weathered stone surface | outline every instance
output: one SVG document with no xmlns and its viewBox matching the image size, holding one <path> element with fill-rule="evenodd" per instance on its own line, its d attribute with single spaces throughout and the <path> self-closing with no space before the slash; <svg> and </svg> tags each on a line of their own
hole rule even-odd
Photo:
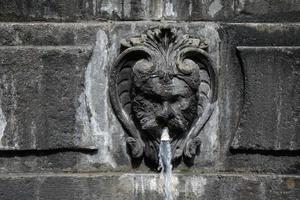
<svg viewBox="0 0 300 200">
<path fill-rule="evenodd" d="M 219 156 L 219 160 L 226 171 L 242 171 L 282 173 L 299 173 L 299 151 L 295 151 L 294 153 L 282 151 L 275 153 L 272 151 L 229 151 L 232 141 L 238 127 L 240 121 L 243 102 L 244 81 L 242 67 L 239 60 L 236 47 L 241 46 L 300 46 L 300 41 L 297 36 L 300 32 L 300 28 L 299 24 L 266 23 L 234 23 L 226 24 L 224 23 L 220 32 L 223 36 L 221 42 L 222 52 L 221 56 L 220 81 L 222 88 L 220 92 L 220 118 L 219 129 L 222 131 L 219 137 L 221 150 Z"/>
<path fill-rule="evenodd" d="M 280 152 L 277 154 L 272 152 L 268 152 L 268 151 L 264 153 L 259 151 L 238 151 L 233 153 L 227 153 L 224 163 L 225 171 L 230 172 L 245 172 L 264 173 L 287 174 L 300 174 L 300 163 L 299 158 L 300 160 L 299 152 L 293 153 Z"/>
<path fill-rule="evenodd" d="M 52 1 L 45 0 L 31 1 L 26 0 L 16 1 L 11 1 L 1 1 L 0 7 L 1 9 L 1 18 L 6 21 L 12 21 L 16 20 L 21 21 L 36 20 L 49 21 L 53 20 L 60 21 L 70 21 L 83 18 L 89 19 L 93 18 L 100 19 L 112 18 L 113 19 L 119 19 L 121 16 L 122 8 L 120 3 L 111 1 L 88 1 L 90 0 L 80 1 L 75 0 L 59 1 L 56 0 Z"/>
<path fill-rule="evenodd" d="M 300 23 L 222 23 L 222 27 L 224 28 L 224 32 L 228 38 L 228 40 L 232 46 L 235 53 L 236 49 L 236 46 L 300 46 L 300 40 L 298 36 L 300 29 Z"/>
<path fill-rule="evenodd" d="M 140 0 L 69 0 L 65 1 L 51 0 L 1 0 L 0 5 L 0 85 L 0 199 L 9 200 L 16 199 L 90 199 L 163 199 L 161 178 L 156 174 L 141 174 L 148 170 L 143 164 L 137 169 L 132 169 L 125 145 L 125 133 L 112 111 L 108 95 L 108 76 L 112 65 L 120 49 L 120 40 L 140 35 L 149 29 L 171 26 L 181 30 L 194 38 L 206 38 L 209 44 L 208 53 L 217 66 L 219 77 L 218 99 L 215 110 L 200 136 L 202 142 L 200 155 L 195 158 L 195 164 L 191 169 L 181 165 L 174 169 L 173 185 L 178 189 L 173 191 L 175 199 L 211 199 L 238 200 L 242 199 L 275 200 L 298 200 L 300 195 L 299 108 L 299 59 L 300 33 L 300 0 L 270 0 L 183 0 L 156 0 L 152 1 Z M 240 58 L 236 46 L 248 46 L 240 52 Z M 247 106 L 247 112 L 242 113 L 244 102 Z"/>
<path fill-rule="evenodd" d="M 36 199 L 36 182 L 37 178 L 35 177 L 14 177 L 6 176 L 8 177 L 3 177 L 0 183 L 0 198 L 3 200 L 10 200 L 25 199 L 29 200 Z"/>
<path fill-rule="evenodd" d="M 78 23 L 37 23 L 0 23 L 0 45 L 10 46 L 25 45 L 33 45 L 37 46 L 50 45 L 54 46 L 63 45 L 95 45 L 96 33 L 100 29 L 106 32 L 112 33 L 112 35 L 108 34 L 108 37 L 114 39 L 114 43 L 118 43 L 117 38 L 113 38 L 114 32 L 117 32 L 125 38 L 139 33 L 148 28 L 149 29 L 157 27 L 166 23 L 150 22 L 121 22 L 116 21 L 112 22 L 93 22 L 86 23 L 82 22 Z M 229 42 L 234 45 L 245 46 L 295 46 L 300 45 L 300 38 L 297 37 L 300 30 L 300 23 L 222 23 L 220 24 L 212 22 L 194 22 L 189 24 L 190 29 L 189 34 L 193 32 L 201 32 L 201 34 L 209 36 L 209 31 L 213 32 L 213 29 L 221 28 L 220 34 L 226 35 L 227 41 L 221 40 L 224 42 Z M 182 22 L 169 22 L 169 24 L 179 27 L 187 28 L 186 24 Z M 202 27 L 207 27 L 207 31 Z"/>
<path fill-rule="evenodd" d="M 300 18 L 300 0 L 294 0 L 290 1 L 282 0 L 273 1 L 271 0 L 258 0 L 254 1 L 250 0 L 235 0 L 235 13 L 237 21 L 241 20 L 250 21 L 271 21 L 278 22 L 282 21 L 284 22 L 286 21 L 299 22 Z"/>
<path fill-rule="evenodd" d="M 131 167 L 126 152 L 123 130 L 112 112 L 107 96 L 107 78 L 108 70 L 119 50 L 120 42 L 119 38 L 126 38 L 143 33 L 147 29 L 158 27 L 165 23 L 155 22 L 116 22 L 104 23 L 50 23 L 46 24 L 40 23 L 1 23 L 0 28 L 2 32 L 9 30 L 7 34 L 0 34 L 0 41 L 6 45 L 40 45 L 31 49 L 48 49 L 42 45 L 57 45 L 56 49 L 64 49 L 59 45 L 81 45 L 73 48 L 84 48 L 89 45 L 94 47 L 94 56 L 85 58 L 81 62 L 80 70 L 82 75 L 82 90 L 75 95 L 73 101 L 77 102 L 75 116 L 76 121 L 75 125 L 79 130 L 85 140 L 92 136 L 96 147 L 101 147 L 97 153 L 81 152 L 46 152 L 34 153 L 30 152 L 24 153 L 3 153 L 1 160 L 1 172 L 12 172 L 57 171 L 61 169 L 69 171 L 79 170 L 84 171 L 92 170 L 103 171 L 109 169 L 114 171 L 127 170 Z M 229 149 L 239 121 L 242 102 L 243 81 L 240 64 L 236 52 L 236 46 L 261 46 L 282 45 L 287 46 L 300 45 L 300 41 L 297 36 L 300 32 L 300 26 L 296 24 L 234 24 L 219 24 L 211 22 L 199 22 L 187 25 L 183 23 L 168 23 L 176 28 L 180 28 L 193 37 L 208 38 L 209 47 L 208 51 L 219 68 L 220 79 L 219 108 L 214 114 L 208 124 L 206 134 L 201 135 L 202 139 L 201 152 L 195 161 L 195 167 L 189 170 L 196 171 L 200 168 L 205 171 L 213 172 L 217 170 L 236 171 L 251 171 L 281 173 L 299 173 L 299 167 L 298 157 L 288 156 L 281 154 L 271 156 L 257 154 L 253 155 L 242 152 L 238 154 L 230 154 Z M 94 110 L 95 121 L 92 132 L 91 116 L 88 110 Z M 35 72 L 39 67 L 26 67 L 37 77 L 41 71 Z M 31 58 L 33 65 L 41 62 L 33 56 L 33 50 Z M 72 66 L 62 71 L 72 75 Z M 10 56 L 11 60 L 21 57 L 17 55 Z M 19 49 L 16 47 L 1 47 L 5 49 Z M 85 123 L 89 129 L 83 129 Z M 60 105 L 59 101 L 54 105 Z M 142 166 L 139 170 L 145 170 Z M 90 99 L 92 103 L 87 103 Z"/>
<path fill-rule="evenodd" d="M 80 131 L 76 133 L 75 126 L 75 118 L 79 95 L 83 89 L 83 85 L 85 68 L 91 53 L 91 48 L 87 47 L 64 47 L 60 48 L 52 47 L 1 47 L 0 53 L 1 101 L 1 149 L 16 149 L 23 150 L 38 149 L 67 148 L 78 147 L 89 148 L 93 146 L 92 141 L 84 142 Z"/>
<path fill-rule="evenodd" d="M 111 199 L 117 200 L 122 199 L 159 200 L 163 198 L 162 187 L 161 188 L 162 181 L 157 174 L 68 174 L 46 175 L 39 175 L 33 174 L 31 175 L 17 175 L 11 176 L 1 175 L 0 180 L 1 199 L 13 200 L 15 199 L 30 200 L 35 199 L 52 200 L 59 199 L 70 200 L 78 199 L 82 200 Z M 300 194 L 300 176 L 257 175 L 209 174 L 205 175 L 175 174 L 173 177 L 172 192 L 174 199 L 183 199 L 232 200 L 251 200 L 255 199 L 259 200 L 272 199 L 297 200 Z"/>
<path fill-rule="evenodd" d="M 164 2 L 164 10 L 163 14 L 164 18 L 168 19 L 197 21 L 198 20 L 221 20 L 221 21 L 225 20 L 233 19 L 234 15 L 235 1 L 233 0 L 224 1 L 220 0 L 207 0 L 201 1 L 193 0 L 189 1 L 173 0 L 168 0 Z"/>
<path fill-rule="evenodd" d="M 300 109 L 299 105 L 300 99 L 300 48 L 296 47 L 272 47 L 237 47 L 242 63 L 243 70 L 245 78 L 243 111 L 238 131 L 232 144 L 232 148 L 242 149 L 273 150 L 296 150 L 300 148 L 300 135 L 298 134 L 300 130 Z"/>
<path fill-rule="evenodd" d="M 162 0 L 149 1 L 129 0 L 117 1 L 119 0 L 69 0 L 65 1 L 53 0 L 55 1 L 43 0 L 32 1 L 24 0 L 5 0 L 0 2 L 0 20 L 3 21 L 67 21 L 90 20 L 123 20 L 127 19 L 131 20 L 152 19 L 160 19 L 162 15 Z"/>
<path fill-rule="evenodd" d="M 148 1 L 144 0 L 124 0 L 120 1 L 114 0 L 73 0 L 61 1 L 39 0 L 35 1 L 27 0 L 2 0 L 0 3 L 0 21 L 69 21 L 96 20 L 100 21 L 107 20 L 162 20 L 166 19 L 171 20 L 187 20 L 191 21 L 208 20 L 247 22 L 261 21 L 264 22 L 279 22 L 283 21 L 298 22 L 300 18 L 300 0 L 295 0 L 291 1 L 281 0 L 274 1 L 270 0 L 258 0 L 254 1 L 248 0 L 204 0 L 200 1 L 194 0 L 165 0 L 167 1 L 159 0 Z"/>
<path fill-rule="evenodd" d="M 64 45 L 94 45 L 96 37 L 96 33 L 99 28 L 104 29 L 109 25 L 106 23 L 67 23 L 5 23 L 0 23 L 0 45 L 10 46 L 25 45 L 31 45 L 38 46 L 49 45 L 53 46 Z"/>
</svg>

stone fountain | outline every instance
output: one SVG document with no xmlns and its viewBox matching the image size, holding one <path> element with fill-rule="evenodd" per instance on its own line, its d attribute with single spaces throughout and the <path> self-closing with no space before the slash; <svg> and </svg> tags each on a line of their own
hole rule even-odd
<svg viewBox="0 0 300 200">
<path fill-rule="evenodd" d="M 300 195 L 300 136 L 299 131 L 300 67 L 300 0 L 223 0 L 154 0 L 150 1 L 142 0 L 0 0 L 0 200 L 164 200 L 200 199 L 210 200 L 298 200 Z"/>
</svg>

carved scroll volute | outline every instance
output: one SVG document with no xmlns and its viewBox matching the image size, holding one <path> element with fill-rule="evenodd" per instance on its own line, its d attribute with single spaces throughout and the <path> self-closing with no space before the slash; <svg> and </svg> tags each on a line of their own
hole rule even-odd
<svg viewBox="0 0 300 200">
<path fill-rule="evenodd" d="M 113 108 L 118 119 L 127 133 L 126 140 L 130 156 L 134 159 L 144 159 L 146 165 L 153 169 L 157 168 L 158 164 L 158 155 L 160 139 L 163 128 L 167 127 L 170 131 L 171 144 L 173 159 L 172 157 L 173 166 L 178 165 L 183 160 L 187 165 L 191 165 L 195 156 L 199 153 L 200 147 L 200 134 L 204 126 L 213 112 L 214 107 L 214 103 L 217 97 L 217 73 L 212 61 L 206 51 L 208 45 L 203 40 L 191 38 L 174 29 L 166 28 L 161 29 L 148 30 L 146 34 L 126 40 L 122 41 L 121 52 L 114 64 L 111 71 L 109 80 L 110 88 L 110 97 Z"/>
<path fill-rule="evenodd" d="M 196 155 L 200 153 L 200 144 L 201 146 L 200 133 L 204 126 L 209 119 L 215 107 L 215 102 L 217 98 L 217 70 L 214 63 L 211 59 L 208 54 L 204 49 L 193 47 L 188 47 L 181 50 L 178 54 L 177 59 L 178 57 L 177 63 L 179 70 L 184 71 L 183 73 L 190 73 L 191 68 L 180 70 L 185 67 L 187 61 L 191 63 L 192 62 L 192 66 L 199 67 L 200 82 L 199 87 L 198 94 L 199 98 L 198 103 L 201 108 L 198 109 L 199 118 L 195 120 L 193 125 L 188 133 L 183 145 L 177 148 L 176 156 L 183 155 L 184 160 L 187 165 L 193 164 L 193 160 Z"/>
<path fill-rule="evenodd" d="M 127 134 L 126 141 L 131 157 L 137 159 L 142 157 L 144 152 L 144 147 L 145 145 L 137 128 L 132 119 L 131 99 L 130 95 L 131 91 L 133 65 L 140 60 L 145 59 L 149 59 L 150 57 L 148 50 L 143 47 L 131 47 L 122 52 L 117 59 L 113 65 L 110 75 L 109 83 L 110 87 L 110 100 L 117 117 L 121 123 Z"/>
</svg>

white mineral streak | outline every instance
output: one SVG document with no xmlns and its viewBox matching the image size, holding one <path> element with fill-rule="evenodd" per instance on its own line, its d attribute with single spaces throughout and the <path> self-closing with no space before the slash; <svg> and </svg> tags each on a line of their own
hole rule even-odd
<svg viewBox="0 0 300 200">
<path fill-rule="evenodd" d="M 201 162 L 205 162 L 206 161 L 210 162 L 216 160 L 217 160 L 218 153 L 219 147 L 218 126 L 219 122 L 219 113 L 218 102 L 215 102 L 215 106 L 216 106 L 213 113 L 208 122 L 205 126 L 205 129 L 200 137 L 201 137 L 201 152 L 197 159 L 201 160 Z M 208 50 L 210 55 L 215 63 L 217 69 L 221 68 L 220 67 L 220 54 L 219 49 L 220 41 L 221 41 L 217 30 L 218 30 L 219 26 L 212 23 L 209 23 L 204 25 L 204 27 L 199 29 L 198 34 L 199 36 L 210 40 L 206 41 L 209 43 L 209 48 Z"/>
<path fill-rule="evenodd" d="M 0 89 L 0 149 L 15 149 L 19 148 L 18 141 L 18 133 L 16 130 L 13 134 L 13 142 L 14 146 L 10 146 L 6 145 L 4 141 L 2 141 L 4 136 L 5 129 L 7 125 L 7 121 L 6 117 L 9 117 L 8 118 L 11 125 L 11 129 L 14 130 L 14 127 L 16 123 L 16 121 L 14 113 L 17 107 L 17 102 L 15 97 L 16 91 L 14 80 L 14 78 L 12 77 L 6 77 L 6 75 L 3 75 L 0 80 L 0 82 L 4 87 Z M 12 95 L 11 101 L 13 106 L 12 105 L 11 114 L 8 116 L 5 116 L 5 115 L 2 109 L 2 104 L 3 90 L 9 90 L 10 88 Z M 10 81 L 11 81 L 11 83 L 7 82 Z"/>
<path fill-rule="evenodd" d="M 117 5 L 119 5 L 119 2 L 116 0 L 115 1 L 109 0 L 105 0 L 101 2 L 101 5 L 100 10 L 106 12 L 110 15 L 116 14 L 116 12 L 119 16 L 119 9 Z M 96 4 L 94 4 L 95 13 L 96 15 Z"/>
<path fill-rule="evenodd" d="M 192 15 L 193 6 L 192 8 L 193 4 L 192 0 L 190 0 L 189 3 L 189 10 L 188 8 L 189 12 L 189 16 L 193 16 Z"/>
<path fill-rule="evenodd" d="M 193 177 L 186 179 L 185 186 L 185 192 L 184 190 L 185 195 L 189 195 L 191 192 L 194 195 L 200 200 L 200 199 L 205 193 L 205 187 L 207 184 L 207 179 L 204 177 Z"/>
<path fill-rule="evenodd" d="M 260 182 L 259 189 L 260 193 L 259 191 L 259 196 L 261 200 L 266 200 L 267 199 L 266 194 L 266 190 L 264 182 Z"/>
<path fill-rule="evenodd" d="M 122 191 L 122 192 L 134 194 L 135 198 L 139 197 L 142 199 L 148 199 L 149 197 L 145 196 L 150 193 L 148 192 L 158 193 L 162 196 L 164 196 L 164 191 L 163 180 L 159 174 L 125 174 L 121 176 L 120 176 L 119 180 L 120 188 L 125 191 Z M 173 175 L 172 178 L 172 189 L 173 199 L 177 199 L 179 192 L 177 189 L 179 185 L 179 181 L 177 177 Z"/>
<path fill-rule="evenodd" d="M 37 129 L 36 124 L 33 120 L 31 123 L 30 136 L 31 134 L 31 144 L 32 148 L 36 149 L 34 148 L 38 147 L 36 146 L 37 142 L 36 133 Z"/>
<path fill-rule="evenodd" d="M 124 16 L 129 18 L 131 15 L 131 2 L 130 4 L 131 0 L 124 0 L 124 6 L 123 4 L 124 8 Z"/>
<path fill-rule="evenodd" d="M 219 148 L 218 128 L 218 123 L 219 109 L 216 102 L 216 106 L 215 109 L 210 118 L 210 119 L 205 126 L 203 134 L 201 136 L 201 142 L 202 140 L 201 147 L 201 153 L 199 156 L 199 160 L 206 161 L 212 161 L 217 159 L 218 152 L 217 154 L 217 152 Z"/>
<path fill-rule="evenodd" d="M 240 12 L 244 9 L 246 1 L 247 0 L 239 0 L 237 4 L 237 6 L 236 10 L 239 12 Z"/>
<path fill-rule="evenodd" d="M 156 19 L 162 19 L 164 10 L 162 4 L 161 6 L 161 2 L 159 1 L 155 2 L 157 1 L 153 1 L 156 3 L 156 7 L 155 11 L 154 9 L 155 13 L 154 15 Z"/>
<path fill-rule="evenodd" d="M 93 0 L 93 14 L 95 17 L 96 13 L 97 4 L 96 0 Z"/>
<path fill-rule="evenodd" d="M 150 4 L 151 3 L 147 0 L 141 0 L 141 10 L 143 11 L 142 15 L 144 15 L 145 19 L 149 19 L 149 14 L 150 10 L 149 12 Z"/>
<path fill-rule="evenodd" d="M 7 124 L 6 118 L 2 110 L 1 106 L 2 102 L 1 99 L 2 95 L 1 93 L 0 100 L 0 148 L 3 148 L 2 142 L 1 141 L 3 137 L 5 128 Z"/>
<path fill-rule="evenodd" d="M 209 8 L 208 13 L 211 17 L 214 17 L 223 7 L 220 1 L 221 0 L 215 0 L 210 4 Z"/>
<path fill-rule="evenodd" d="M 17 126 L 17 122 L 18 123 L 16 119 L 15 112 L 17 108 L 16 90 L 15 84 L 14 77 L 12 77 L 11 88 L 12 96 L 11 100 L 13 103 L 13 107 L 10 118 L 11 128 L 12 131 L 13 129 L 13 141 L 14 147 L 9 147 L 17 149 L 19 148 L 19 143 L 18 145 L 19 139 L 19 134 L 17 130 L 15 130 L 15 126 Z"/>
<path fill-rule="evenodd" d="M 78 102 L 79 100 L 79 106 L 76 110 L 76 118 L 77 124 L 80 124 L 82 129 L 76 130 L 80 133 L 76 133 L 81 135 L 80 141 L 77 141 L 78 145 L 85 146 L 89 144 L 93 139 L 93 135 L 91 133 L 90 122 L 87 109 L 86 95 L 84 91 L 79 97 Z"/>
<path fill-rule="evenodd" d="M 234 11 L 235 7 L 235 3 L 236 2 L 232 1 L 231 6 L 232 11 Z"/>
<path fill-rule="evenodd" d="M 169 1 L 171 0 L 168 0 L 165 5 L 165 16 L 170 17 L 176 17 L 177 15 L 178 14 L 174 11 L 174 7 L 173 4 Z"/>
<path fill-rule="evenodd" d="M 103 164 L 108 164 L 113 167 L 116 167 L 116 164 L 114 160 L 111 152 L 113 148 L 111 135 L 109 129 L 109 122 L 107 108 L 108 110 L 107 100 L 108 102 L 108 80 L 106 75 L 106 69 L 108 65 L 108 40 L 107 36 L 104 31 L 100 30 L 97 33 L 97 37 L 95 46 L 93 52 L 92 56 L 88 64 L 85 74 L 85 88 L 84 92 L 80 95 L 79 99 L 80 105 L 77 109 L 76 118 L 78 124 L 81 124 L 83 130 L 81 130 L 82 134 L 82 144 L 88 144 L 92 139 L 98 149 L 98 156 L 89 156 L 89 162 L 95 162 Z"/>
</svg>

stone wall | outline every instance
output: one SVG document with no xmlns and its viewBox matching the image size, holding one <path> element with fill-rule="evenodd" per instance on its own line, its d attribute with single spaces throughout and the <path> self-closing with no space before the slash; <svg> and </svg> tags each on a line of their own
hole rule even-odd
<svg viewBox="0 0 300 200">
<path fill-rule="evenodd" d="M 0 186 L 0 199 L 52 199 L 162 199 L 162 194 L 159 176 L 142 164 L 139 168 L 132 169 L 129 156 L 126 151 L 125 133 L 111 108 L 108 92 L 108 78 L 110 70 L 120 50 L 120 39 L 139 35 L 150 29 L 167 25 L 179 29 L 195 38 L 205 38 L 208 42 L 209 46 L 207 51 L 217 67 L 219 78 L 217 105 L 201 136 L 201 154 L 196 157 L 194 166 L 189 168 L 182 164 L 174 170 L 174 196 L 178 199 L 258 199 L 262 200 L 273 199 L 295 200 L 300 198 L 300 12 L 300 0 L 256 0 L 230 0 L 226 1 L 216 0 L 165 0 L 142 1 L 132 0 L 69 0 L 65 1 L 51 0 L 1 0 L 0 5 Z"/>
</svg>

